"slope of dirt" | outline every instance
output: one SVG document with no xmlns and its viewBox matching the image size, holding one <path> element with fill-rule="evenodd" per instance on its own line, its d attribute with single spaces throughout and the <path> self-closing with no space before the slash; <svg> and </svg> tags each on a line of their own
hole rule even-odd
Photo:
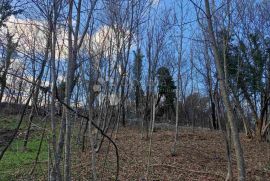
<svg viewBox="0 0 270 181">
<path fill-rule="evenodd" d="M 227 167 L 227 163 L 224 140 L 222 133 L 217 131 L 199 130 L 192 131 L 186 129 L 180 131 L 179 141 L 177 147 L 177 156 L 171 157 L 171 150 L 173 143 L 173 131 L 158 131 L 153 134 L 152 150 L 152 154 L 150 162 L 149 180 L 170 180 L 174 181 L 181 180 L 215 180 L 225 180 Z M 117 144 L 119 149 L 120 161 L 120 165 L 119 180 L 143 180 L 146 176 L 148 158 L 147 160 L 149 140 L 141 139 L 140 132 L 136 129 L 125 128 L 119 130 L 117 137 Z M 265 181 L 270 180 L 270 145 L 266 143 L 257 143 L 254 141 L 248 140 L 241 134 L 241 140 L 243 145 L 244 155 L 246 163 L 247 176 L 249 181 L 260 180 Z M 108 142 L 105 142 L 101 150 L 98 155 L 97 161 L 98 167 L 98 175 L 101 180 L 113 180 L 116 166 L 116 161 L 115 152 L 111 144 L 108 150 Z M 79 154 L 77 158 L 74 158 L 73 164 L 74 174 L 74 179 L 79 180 L 90 180 L 89 176 L 91 172 L 91 151 L 87 150 L 86 152 Z M 237 175 L 235 155 L 233 153 L 233 172 L 235 179 Z M 105 154 L 109 151 L 109 154 Z"/>
</svg>

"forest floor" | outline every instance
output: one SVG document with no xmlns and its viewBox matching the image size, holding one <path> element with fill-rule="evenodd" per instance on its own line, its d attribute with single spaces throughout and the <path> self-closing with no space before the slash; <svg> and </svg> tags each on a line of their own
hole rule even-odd
<svg viewBox="0 0 270 181">
<path fill-rule="evenodd" d="M 176 156 L 171 156 L 171 149 L 173 145 L 173 131 L 158 131 L 153 133 L 152 150 L 148 180 L 165 181 L 165 180 L 178 181 L 186 180 L 190 181 L 195 180 L 201 181 L 206 180 L 225 180 L 227 167 L 227 163 L 224 138 L 221 131 L 200 130 L 184 129 L 180 129 L 180 133 Z M 149 140 L 141 139 L 139 129 L 123 128 L 118 131 L 116 144 L 118 145 L 120 162 L 119 180 L 139 180 L 146 177 L 146 173 L 148 160 L 149 146 Z M 241 141 L 243 145 L 244 155 L 246 163 L 247 178 L 251 181 L 259 180 L 264 181 L 270 180 L 270 143 L 257 143 L 247 139 L 241 133 Z M 97 161 L 99 177 L 103 180 L 113 180 L 116 166 L 116 162 L 115 151 L 111 143 L 108 156 L 106 157 L 108 149 L 108 142 L 106 142 L 98 155 Z M 91 151 L 87 151 L 77 156 L 81 158 L 77 160 L 85 160 L 74 165 L 77 175 L 73 175 L 81 180 L 89 180 L 90 170 Z M 237 177 L 236 161 L 235 154 L 233 154 L 233 176 Z"/>
<path fill-rule="evenodd" d="M 201 181 L 206 180 L 225 180 L 227 167 L 226 151 L 224 138 L 221 131 L 212 131 L 203 129 L 199 129 L 179 128 L 180 132 L 176 155 L 172 157 L 171 150 L 173 145 L 174 131 L 159 130 L 153 133 L 152 146 L 152 150 L 148 180 L 157 181 L 179 181 L 186 180 L 190 181 L 195 180 Z M 40 129 L 32 132 L 29 144 L 28 149 L 23 151 L 21 149 L 23 142 L 23 136 L 18 136 L 6 153 L 0 163 L 0 180 L 46 180 L 47 175 L 48 145 L 47 141 L 45 140 L 42 147 L 37 168 L 34 175 L 30 177 L 29 173 L 33 165 L 40 142 L 41 133 Z M 120 161 L 119 180 L 124 181 L 135 180 L 133 181 L 143 180 L 146 176 L 149 148 L 149 140 L 141 138 L 140 130 L 136 128 L 120 128 L 117 135 L 116 143 L 118 147 Z M 264 181 L 270 180 L 270 143 L 258 143 L 252 140 L 249 140 L 241 133 L 241 140 L 243 147 L 246 164 L 247 178 L 251 181 L 259 180 Z M 72 166 L 73 180 L 83 180 L 81 181 L 91 180 L 91 152 L 89 148 L 82 153 L 80 146 L 75 144 L 76 140 L 76 134 L 74 134 L 72 148 Z M 98 177 L 100 181 L 115 180 L 116 162 L 115 150 L 109 142 L 105 140 L 100 151 L 97 155 L 97 167 Z M 17 118 L 7 117 L 0 122 L 0 132 L 2 135 L 0 140 L 1 146 L 5 142 L 15 126 Z M 235 178 L 237 176 L 236 161 L 235 155 L 233 153 L 233 172 Z M 19 132 L 24 133 L 27 125 L 23 124 Z M 112 137 L 115 138 L 115 133 Z"/>
</svg>

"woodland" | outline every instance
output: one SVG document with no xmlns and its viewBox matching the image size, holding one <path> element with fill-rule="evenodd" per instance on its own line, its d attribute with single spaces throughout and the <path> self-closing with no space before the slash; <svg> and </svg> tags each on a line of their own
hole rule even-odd
<svg viewBox="0 0 270 181">
<path fill-rule="evenodd" d="M 77 181 L 99 180 L 176 181 L 209 180 L 270 181 L 270 0 L 0 0 L 0 181 L 20 180 Z"/>
</svg>

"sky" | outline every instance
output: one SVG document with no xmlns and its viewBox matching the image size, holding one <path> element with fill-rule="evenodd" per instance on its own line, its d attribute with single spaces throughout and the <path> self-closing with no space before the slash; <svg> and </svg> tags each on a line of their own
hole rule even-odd
<svg viewBox="0 0 270 181">
<path fill-rule="evenodd" d="M 170 16 L 173 16 L 174 12 L 178 19 L 180 18 L 181 14 L 180 8 L 177 8 L 182 1 L 183 4 L 183 11 L 184 17 L 183 23 L 184 23 L 183 44 L 183 57 L 187 62 L 190 58 L 190 48 L 192 45 L 192 40 L 197 32 L 198 28 L 195 14 L 194 7 L 189 0 L 178 1 L 176 0 L 153 0 L 151 15 L 150 22 L 151 20 L 153 24 L 156 21 L 161 21 L 164 15 L 164 11 L 171 10 Z M 35 34 L 38 35 L 36 48 L 42 51 L 44 50 L 45 41 L 43 37 L 42 31 L 37 30 L 31 26 L 30 30 L 29 27 L 20 27 L 20 31 L 24 31 L 27 36 L 23 37 L 20 37 L 22 43 L 27 42 L 32 41 L 34 40 L 30 40 L 31 34 Z M 24 22 L 28 23 L 30 22 L 27 17 L 31 17 L 32 23 L 39 24 L 44 22 L 42 17 L 35 13 L 35 9 L 30 8 L 28 12 L 24 12 L 24 16 L 19 16 L 19 19 L 12 17 L 14 22 L 14 20 L 19 21 L 23 24 Z M 100 40 L 101 33 L 107 27 L 103 26 L 96 29 L 94 33 L 95 40 L 97 45 Z M 67 55 L 67 44 L 65 35 L 61 35 L 63 39 L 64 43 L 64 48 L 60 51 L 64 51 L 61 59 L 65 59 Z M 132 50 L 135 50 L 135 46 L 132 46 L 131 54 L 131 62 L 134 58 L 132 56 L 133 55 Z M 172 72 L 175 79 L 176 79 L 176 71 Z M 22 45 L 24 51 L 27 50 L 27 45 L 26 47 Z M 146 70 L 147 66 L 144 66 L 145 74 L 146 76 Z M 175 30 L 180 27 L 174 26 Z M 161 27 L 156 27 L 157 31 Z M 146 33 L 142 36 L 146 37 Z M 145 63 L 148 62 L 144 59 Z M 169 59 L 164 61 L 170 61 Z M 18 27 L 15 29 L 18 30 Z M 60 34 L 64 34 L 63 32 Z M 173 17 L 167 17 L 172 18 Z M 143 53 L 146 54 L 146 52 Z M 22 2 L 24 1 L 19 1 Z M 148 64 L 143 64 L 146 65 Z M 183 70 L 186 71 L 188 70 Z"/>
</svg>

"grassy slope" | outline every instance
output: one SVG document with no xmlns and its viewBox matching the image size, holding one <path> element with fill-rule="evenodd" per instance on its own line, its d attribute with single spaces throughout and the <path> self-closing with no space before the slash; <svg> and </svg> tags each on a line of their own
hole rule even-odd
<svg viewBox="0 0 270 181">
<path fill-rule="evenodd" d="M 27 148 L 28 149 L 22 152 L 23 141 L 25 130 L 27 126 L 27 120 L 24 120 L 19 132 L 23 134 L 17 137 L 9 148 L 6 152 L 3 158 L 0 162 L 0 181 L 11 180 L 16 180 L 18 177 L 23 178 L 27 176 L 29 179 L 29 173 L 34 164 L 34 161 L 39 147 L 41 136 L 41 130 L 35 131 L 31 133 Z M 45 161 L 47 160 L 48 153 L 47 142 L 45 138 L 42 145 L 41 152 L 39 156 L 39 163 L 36 168 L 34 175 L 35 176 L 41 177 L 42 172 L 41 171 L 47 166 Z M 12 130 L 17 126 L 17 122 L 19 118 L 18 116 L 0 116 L 0 129 L 5 130 Z"/>
</svg>

